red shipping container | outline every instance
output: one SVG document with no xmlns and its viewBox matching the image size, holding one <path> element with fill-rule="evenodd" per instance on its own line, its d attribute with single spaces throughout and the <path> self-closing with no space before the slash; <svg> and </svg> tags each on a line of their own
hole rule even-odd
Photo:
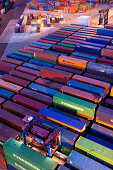
<svg viewBox="0 0 113 170">
<path fill-rule="evenodd" d="M 67 84 L 67 83 L 71 77 L 72 75 L 72 73 L 70 73 L 56 69 L 47 67 L 44 67 L 40 69 L 41 77 L 43 78 L 47 78 L 52 80 L 58 82 L 65 84 Z"/>
<path fill-rule="evenodd" d="M 12 99 L 13 101 L 19 104 L 21 104 L 27 107 L 36 111 L 38 111 L 44 107 L 46 108 L 49 106 L 46 105 L 31 99 L 27 97 L 25 97 L 21 95 L 17 94 L 19 95 L 15 95 Z"/>
</svg>

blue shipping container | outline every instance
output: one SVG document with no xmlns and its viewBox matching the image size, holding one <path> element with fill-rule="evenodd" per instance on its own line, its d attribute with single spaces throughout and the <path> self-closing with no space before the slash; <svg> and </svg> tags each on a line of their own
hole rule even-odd
<svg viewBox="0 0 113 170">
<path fill-rule="evenodd" d="M 15 93 L 0 87 L 0 97 L 2 97 L 8 100 L 12 98 L 15 94 Z"/>
<path fill-rule="evenodd" d="M 75 88 L 89 92 L 100 95 L 101 97 L 105 98 L 106 96 L 106 89 L 100 87 L 94 86 L 94 85 L 81 82 L 74 80 L 69 80 L 67 85 L 71 87 Z"/>
<path fill-rule="evenodd" d="M 86 137 L 86 138 L 95 142 L 108 148 L 113 150 L 113 144 L 107 141 L 95 136 L 91 134 L 87 134 Z"/>
<path fill-rule="evenodd" d="M 36 83 L 31 83 L 29 86 L 30 89 L 37 91 L 41 93 L 42 93 L 46 94 L 50 96 L 54 96 L 58 91 L 44 86 L 42 85 L 40 85 Z"/>
<path fill-rule="evenodd" d="M 62 114 L 59 112 L 54 111 L 46 108 L 42 108 L 39 112 L 41 114 L 48 117 L 52 118 L 52 120 L 55 120 L 53 121 L 58 122 L 62 125 L 66 124 L 65 125 L 67 128 L 67 126 L 73 129 L 75 129 L 81 131 L 85 130 L 85 123 L 82 122 L 72 118 L 73 117 L 70 117 L 64 114 Z"/>
<path fill-rule="evenodd" d="M 100 74 L 108 76 L 113 77 L 113 67 L 108 65 L 98 63 L 90 62 L 87 64 L 87 69 L 88 71 Z"/>
<path fill-rule="evenodd" d="M 113 30 L 109 29 L 102 28 L 98 28 L 97 31 L 97 35 L 109 36 L 113 37 Z"/>
<path fill-rule="evenodd" d="M 23 66 L 27 68 L 29 68 L 40 71 L 40 69 L 43 67 L 41 66 L 29 63 L 24 63 Z"/>
<path fill-rule="evenodd" d="M 5 56 L 7 56 L 7 57 L 19 60 L 24 61 L 28 61 L 30 59 L 27 57 L 25 57 L 17 55 L 11 54 L 9 54 Z"/>
<path fill-rule="evenodd" d="M 87 37 L 86 40 L 86 42 L 90 42 L 100 44 L 109 45 L 110 44 L 110 40 L 108 39 L 99 38 L 91 37 Z"/>
<path fill-rule="evenodd" d="M 70 165 L 70 167 L 76 168 L 82 170 L 109 170 L 111 169 L 98 162 L 80 153 L 76 151 L 72 151 L 68 158 L 68 162 L 67 160 L 68 165 Z"/>
<path fill-rule="evenodd" d="M 34 43 L 33 41 L 33 44 L 40 45 L 40 46 L 44 46 L 51 47 L 52 45 L 53 44 L 44 43 L 35 41 Z"/>
<path fill-rule="evenodd" d="M 72 55 L 79 56 L 84 58 L 93 59 L 91 60 L 96 60 L 98 57 L 86 54 L 83 53 L 73 52 Z"/>
<path fill-rule="evenodd" d="M 79 51 L 79 52 L 91 54 L 95 55 L 99 55 L 100 53 L 101 48 L 100 47 L 96 47 L 88 45 L 77 44 L 75 47 L 75 51 Z"/>
<path fill-rule="evenodd" d="M 30 61 L 29 59 L 29 63 L 41 66 L 53 67 L 55 64 L 50 63 L 39 60 L 35 59 L 31 59 Z"/>
</svg>

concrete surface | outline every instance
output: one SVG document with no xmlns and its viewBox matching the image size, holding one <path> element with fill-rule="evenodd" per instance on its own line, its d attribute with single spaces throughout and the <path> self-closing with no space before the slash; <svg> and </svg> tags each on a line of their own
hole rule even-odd
<svg viewBox="0 0 113 170">
<path fill-rule="evenodd" d="M 89 16 L 89 11 L 88 11 L 84 13 L 69 14 L 65 13 L 50 12 L 48 13 L 53 14 L 59 15 L 63 14 L 64 18 L 64 21 L 54 25 L 55 26 L 49 27 L 43 27 L 41 32 L 37 34 L 35 28 L 28 26 L 26 27 L 26 31 L 23 33 L 15 33 L 14 30 L 15 26 L 17 22 L 17 19 L 10 20 L 10 21 L 2 34 L 1 33 L 0 39 L 0 43 L 8 43 L 8 44 L 3 54 L 3 56 L 4 56 L 9 53 L 13 52 L 13 51 L 23 47 L 23 46 L 28 45 L 34 41 L 39 39 L 60 28 L 63 26 L 71 24 L 76 24 L 77 22 L 77 17 L 83 15 Z M 91 26 L 98 26 L 98 16 L 99 18 L 98 11 L 101 9 L 106 8 L 110 8 L 109 13 L 109 19 L 113 14 L 113 4 L 99 4 L 97 7 L 91 10 Z M 35 14 L 35 15 L 39 13 L 43 14 L 47 14 L 48 12 L 44 11 L 32 10 L 25 8 L 24 12 L 22 13 L 25 15 L 27 15 L 31 13 Z M 30 33 L 31 31 L 35 32 L 31 34 Z"/>
</svg>

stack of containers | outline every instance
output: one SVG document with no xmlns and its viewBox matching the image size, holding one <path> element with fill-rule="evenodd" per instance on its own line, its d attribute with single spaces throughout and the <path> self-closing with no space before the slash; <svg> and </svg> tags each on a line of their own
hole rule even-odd
<svg viewBox="0 0 113 170">
<path fill-rule="evenodd" d="M 52 169 L 54 170 L 57 166 L 58 165 L 56 161 L 53 160 L 48 157 L 45 156 L 39 152 L 38 152 L 33 149 L 32 149 L 21 143 L 12 138 L 10 138 L 4 145 L 5 156 L 8 164 L 8 168 L 11 169 L 11 168 L 15 169 L 14 168 L 18 169 L 19 168 L 24 169 L 22 168 L 27 169 L 48 169 L 48 170 Z"/>
</svg>

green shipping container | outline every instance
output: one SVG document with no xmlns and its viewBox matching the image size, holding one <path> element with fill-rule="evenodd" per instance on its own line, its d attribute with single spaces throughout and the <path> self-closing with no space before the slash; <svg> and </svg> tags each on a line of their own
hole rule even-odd
<svg viewBox="0 0 113 170">
<path fill-rule="evenodd" d="M 61 27 L 64 29 L 69 29 L 73 31 L 78 31 L 80 29 L 78 28 L 66 27 Z"/>
<path fill-rule="evenodd" d="M 67 47 L 71 48 L 75 48 L 75 45 L 68 44 L 64 43 L 59 43 L 56 45 Z"/>
<path fill-rule="evenodd" d="M 7 163 L 11 164 L 11 165 L 19 170 L 28 170 L 28 168 L 25 166 L 16 161 L 10 157 L 6 155 L 5 156 L 5 157 L 7 161 Z M 29 169 L 29 170 L 30 170 L 31 169 Z"/>
<path fill-rule="evenodd" d="M 110 149 L 104 146 L 90 140 L 85 138 L 85 137 L 80 136 L 75 145 L 75 150 L 82 153 L 82 154 L 86 154 L 86 155 L 90 156 L 90 157 L 100 161 L 102 163 L 109 165 L 113 168 L 113 150 Z"/>
<path fill-rule="evenodd" d="M 53 9 L 53 12 L 58 12 L 58 10 L 57 9 Z"/>
<path fill-rule="evenodd" d="M 60 106 L 70 109 L 74 111 L 78 114 L 84 117 L 90 119 L 88 120 L 92 120 L 94 119 L 96 104 L 91 103 L 84 100 L 80 99 L 58 92 L 59 93 L 56 93 L 53 97 L 53 103 Z"/>
<path fill-rule="evenodd" d="M 25 166 L 29 169 L 33 169 L 37 170 L 35 169 L 46 170 L 54 170 L 56 167 L 58 163 L 50 158 L 45 156 L 39 152 L 38 152 L 19 142 L 12 138 L 10 138 L 6 143 L 5 141 L 3 148 L 4 146 L 4 150 L 5 154 L 6 155 L 10 157 L 24 166 Z"/>
<path fill-rule="evenodd" d="M 13 54 L 22 56 L 32 58 L 34 56 L 32 54 L 20 52 L 18 51 L 14 51 Z"/>
</svg>

